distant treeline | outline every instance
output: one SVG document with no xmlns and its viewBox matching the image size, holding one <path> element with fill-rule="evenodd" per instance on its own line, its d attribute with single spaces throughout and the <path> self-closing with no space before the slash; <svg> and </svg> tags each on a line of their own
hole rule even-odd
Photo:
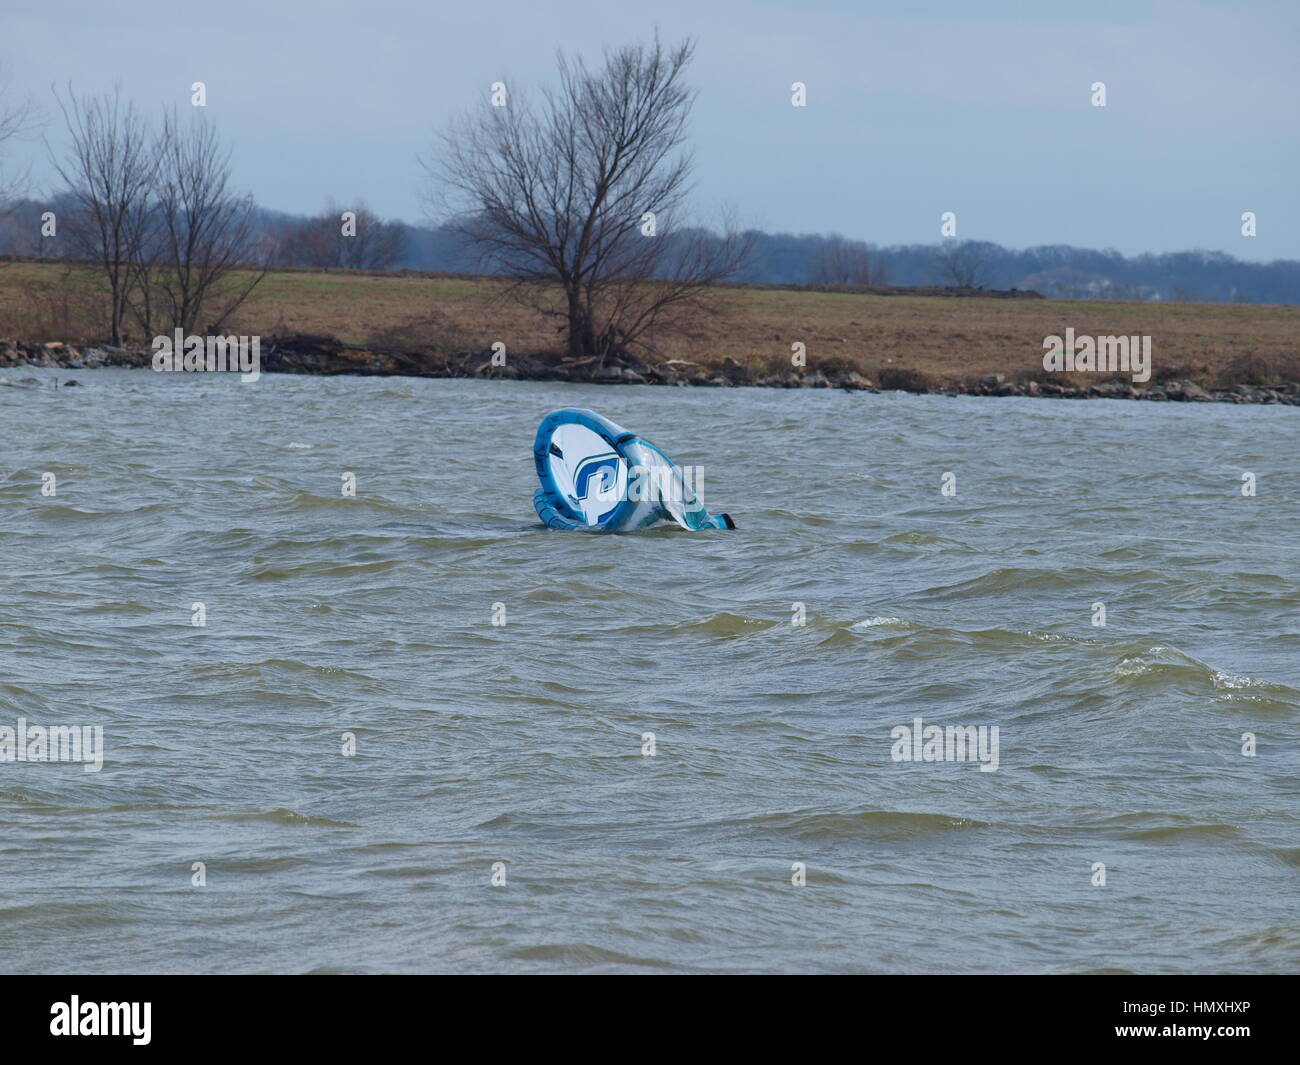
<svg viewBox="0 0 1300 1065">
<path fill-rule="evenodd" d="M 754 231 L 749 264 L 734 276 L 735 281 L 769 284 L 817 285 L 966 286 L 978 288 L 1034 290 L 1050 298 L 1300 304 L 1300 261 L 1247 262 L 1215 250 L 1125 256 L 1117 251 L 1049 245 L 1017 250 L 986 241 L 879 246 L 834 235 L 800 235 Z M 313 216 L 296 215 L 255 207 L 251 217 L 262 262 L 271 266 L 475 273 L 491 272 L 465 244 L 456 225 L 418 226 L 380 219 L 363 204 L 330 204 Z M 61 258 L 77 254 L 56 240 L 41 235 L 43 213 L 70 207 L 59 198 L 50 201 L 18 200 L 0 210 L 0 253 Z M 342 212 L 353 211 L 355 236 L 341 237 Z M 700 231 L 676 233 L 667 240 L 699 239 Z"/>
</svg>

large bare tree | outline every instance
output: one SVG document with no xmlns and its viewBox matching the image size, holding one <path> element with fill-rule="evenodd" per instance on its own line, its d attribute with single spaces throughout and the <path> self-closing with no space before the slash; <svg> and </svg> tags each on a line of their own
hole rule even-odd
<svg viewBox="0 0 1300 1065">
<path fill-rule="evenodd" d="M 148 200 L 157 165 L 150 128 L 131 103 L 122 101 L 118 88 L 104 96 L 57 98 L 71 142 L 63 159 L 51 153 L 51 162 L 67 188 L 74 206 L 71 217 L 60 219 L 60 228 L 69 234 L 76 249 L 99 264 L 108 287 L 110 336 L 113 344 L 121 344 L 133 280 L 133 265 L 140 254 L 148 219 Z"/>
<path fill-rule="evenodd" d="M 693 161 L 683 147 L 694 93 L 683 80 L 694 50 L 691 40 L 667 49 L 656 36 L 653 42 L 607 52 L 599 69 L 590 69 L 582 58 L 559 57 L 559 87 L 544 91 L 536 108 L 512 92 L 501 107 L 485 101 L 484 109 L 454 125 L 442 136 L 441 151 L 428 167 L 444 193 L 455 224 L 491 267 L 517 279 L 516 292 L 539 309 L 563 319 L 571 355 L 605 357 L 643 343 L 663 311 L 695 302 L 707 287 L 734 274 L 748 257 L 749 237 L 728 226 L 720 236 L 686 226 L 685 204 Z"/>
</svg>

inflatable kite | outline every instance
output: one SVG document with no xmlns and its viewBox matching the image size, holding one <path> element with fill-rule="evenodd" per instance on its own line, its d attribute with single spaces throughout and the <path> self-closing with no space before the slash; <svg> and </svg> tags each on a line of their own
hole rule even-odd
<svg viewBox="0 0 1300 1065">
<path fill-rule="evenodd" d="M 655 446 L 589 409 L 565 408 L 551 412 L 541 422 L 534 441 L 534 459 L 541 486 L 534 495 L 534 505 L 541 520 L 550 528 L 604 532 L 630 531 L 645 528 L 662 519 L 674 521 L 687 530 L 736 528 L 728 514 L 710 515 L 696 495 L 699 478 L 677 466 Z"/>
</svg>

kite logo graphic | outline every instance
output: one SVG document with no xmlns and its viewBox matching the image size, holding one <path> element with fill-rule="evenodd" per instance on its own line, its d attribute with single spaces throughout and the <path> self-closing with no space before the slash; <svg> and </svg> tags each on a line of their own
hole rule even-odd
<svg viewBox="0 0 1300 1065">
<path fill-rule="evenodd" d="M 585 457 L 574 472 L 574 496 L 570 499 L 582 512 L 588 515 L 589 521 L 593 524 L 611 510 L 618 501 L 618 476 L 621 460 L 615 452 L 608 452 L 603 454 Z M 598 510 L 583 503 L 611 504 Z"/>
</svg>

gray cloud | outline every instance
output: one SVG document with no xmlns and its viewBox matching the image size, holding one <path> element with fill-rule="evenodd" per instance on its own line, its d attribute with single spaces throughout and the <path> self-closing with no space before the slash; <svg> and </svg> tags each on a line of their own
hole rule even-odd
<svg viewBox="0 0 1300 1065">
<path fill-rule="evenodd" d="M 1136 252 L 1206 247 L 1253 259 L 1300 256 L 1295 174 L 1300 171 L 1297 53 L 1300 10 L 1289 4 L 1093 3 L 1036 8 L 1022 3 L 863 4 L 830 0 L 658 4 L 648 14 L 610 3 L 539 4 L 514 0 L 472 5 L 402 1 L 180 4 L 150 0 L 117 4 L 49 0 L 25 13 L 0 13 L 0 65 L 10 82 L 49 104 L 51 82 L 95 92 L 117 83 L 145 107 L 188 103 L 191 82 L 207 82 L 210 115 L 234 148 L 238 180 L 268 207 L 312 211 L 326 200 L 364 198 L 382 215 L 421 220 L 419 156 L 428 152 L 435 128 L 476 101 L 494 79 L 535 86 L 550 80 L 556 48 L 588 52 L 650 35 L 656 22 L 669 39 L 692 33 L 700 43 L 693 79 L 700 91 L 693 128 L 700 210 L 731 202 L 743 218 L 772 230 L 833 231 L 881 243 L 937 241 L 940 213 L 957 211 L 960 235 L 1015 245 L 1070 243 Z M 1241 238 L 1238 217 L 1244 209 L 1258 212 L 1259 237 Z M 808 84 L 808 108 L 791 108 L 788 88 L 796 79 Z M 1089 85 L 1099 79 L 1107 85 L 1108 108 L 1090 107 Z M 48 168 L 37 158 L 35 176 L 48 181 Z"/>
</svg>

